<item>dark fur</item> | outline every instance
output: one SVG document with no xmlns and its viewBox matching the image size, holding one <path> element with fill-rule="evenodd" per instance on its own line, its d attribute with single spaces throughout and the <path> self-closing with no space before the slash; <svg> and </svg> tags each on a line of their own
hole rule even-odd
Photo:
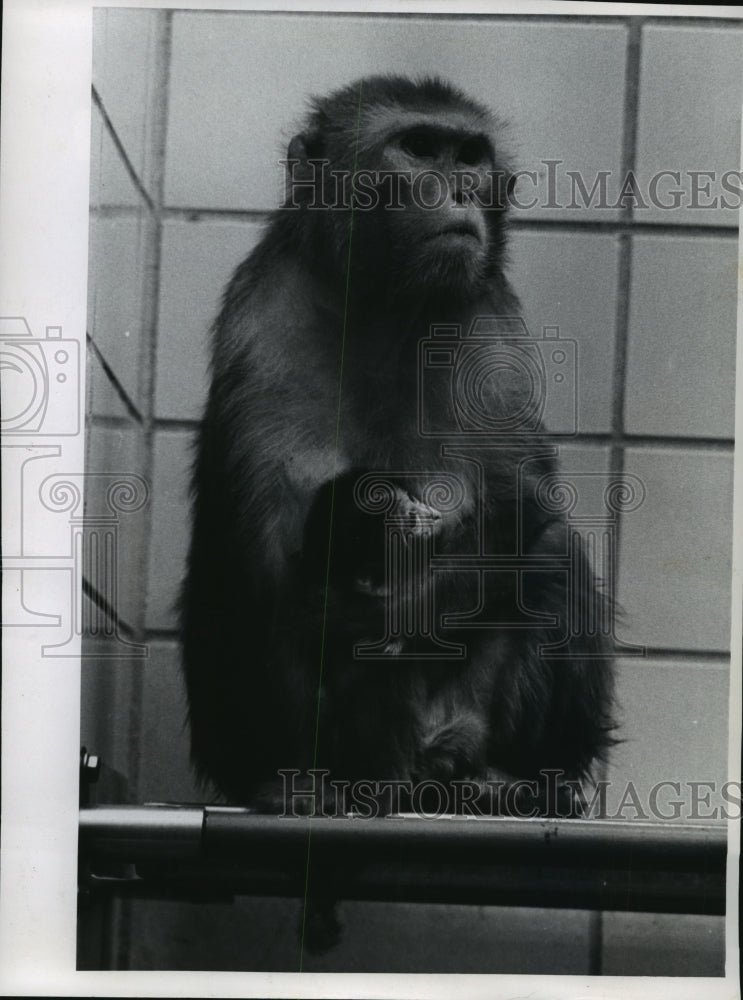
<svg viewBox="0 0 743 1000">
<path fill-rule="evenodd" d="M 540 657 L 538 647 L 563 636 L 567 601 L 564 574 L 533 574 L 524 594 L 528 607 L 557 615 L 559 627 L 440 634 L 467 643 L 466 662 L 354 661 L 352 644 L 382 636 L 385 600 L 353 589 L 358 578 L 380 580 L 384 553 L 383 519 L 358 511 L 351 494 L 358 476 L 366 471 L 449 470 L 464 480 L 471 502 L 476 484 L 470 463 L 440 457 L 440 443 L 417 434 L 417 345 L 432 323 L 459 323 L 465 332 L 476 315 L 517 315 L 519 304 L 504 275 L 504 210 L 488 210 L 486 254 L 464 273 L 458 261 L 420 257 L 412 214 L 355 216 L 353 235 L 349 211 L 306 211 L 276 211 L 260 244 L 235 272 L 214 328 L 212 382 L 193 471 L 194 529 L 181 607 L 193 759 L 199 773 L 234 803 L 278 803 L 277 769 L 327 767 L 335 779 L 533 777 L 543 768 L 561 768 L 568 777 L 583 778 L 610 742 L 612 673 L 600 639 L 592 640 L 579 659 L 563 660 Z M 376 77 L 354 85 L 315 103 L 297 148 L 340 169 L 377 166 L 396 117 L 408 111 L 460 116 L 478 133 L 497 127 L 487 111 L 441 81 Z M 517 464 L 529 459 L 523 514 L 530 553 L 564 552 L 565 524 L 538 507 L 530 493 L 539 477 L 555 468 L 547 441 L 536 438 L 485 458 L 486 531 L 489 551 L 509 551 L 515 543 Z M 475 528 L 471 505 L 437 531 L 438 552 L 471 552 Z M 470 574 L 451 573 L 437 585 L 437 610 L 468 610 L 475 600 Z M 504 609 L 515 603 L 511 588 L 489 594 Z M 588 601 L 597 584 L 588 570 L 580 602 Z M 418 491 L 401 482 L 399 494 L 415 503 Z M 340 400 L 338 393 L 344 321 L 346 330 Z"/>
</svg>

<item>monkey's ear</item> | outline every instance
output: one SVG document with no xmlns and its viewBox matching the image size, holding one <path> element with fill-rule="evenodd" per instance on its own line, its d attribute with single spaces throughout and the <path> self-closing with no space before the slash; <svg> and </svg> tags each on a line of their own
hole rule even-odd
<svg viewBox="0 0 743 1000">
<path fill-rule="evenodd" d="M 309 159 L 305 137 L 302 135 L 295 135 L 291 140 L 288 147 L 288 159 L 293 160 L 297 160 L 301 163 L 305 163 Z"/>
<path fill-rule="evenodd" d="M 321 144 L 318 137 L 310 133 L 294 135 L 289 144 L 288 151 L 288 161 L 296 161 L 290 171 L 293 180 L 304 182 L 316 180 L 315 167 L 311 161 L 321 159 L 321 153 L 319 148 Z"/>
<path fill-rule="evenodd" d="M 288 151 L 288 158 L 292 160 L 298 160 L 301 164 L 305 164 L 310 160 L 322 158 L 321 142 L 319 136 L 312 133 L 306 133 L 293 136 L 289 144 Z"/>
</svg>

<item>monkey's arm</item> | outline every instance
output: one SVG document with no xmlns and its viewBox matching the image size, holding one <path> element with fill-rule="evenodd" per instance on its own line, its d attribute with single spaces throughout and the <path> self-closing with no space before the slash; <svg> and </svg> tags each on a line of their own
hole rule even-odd
<svg viewBox="0 0 743 1000">
<path fill-rule="evenodd" d="M 310 359 L 311 326 L 311 310 L 302 317 L 296 305 L 297 289 L 291 295 L 278 276 L 271 295 L 260 282 L 250 290 L 252 265 L 232 282 L 216 327 L 212 385 L 199 436 L 192 480 L 194 519 L 188 571 L 181 597 L 181 619 L 194 760 L 202 774 L 211 778 L 232 798 L 245 801 L 258 781 L 275 774 L 277 766 L 311 766 L 307 738 L 317 699 L 317 618 L 311 595 L 306 592 L 299 570 L 305 519 L 318 484 L 332 476 L 336 457 L 327 363 Z"/>
</svg>

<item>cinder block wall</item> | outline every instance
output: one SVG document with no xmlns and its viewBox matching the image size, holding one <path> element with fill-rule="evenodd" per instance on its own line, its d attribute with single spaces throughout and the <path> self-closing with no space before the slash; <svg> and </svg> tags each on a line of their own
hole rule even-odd
<svg viewBox="0 0 743 1000">
<path fill-rule="evenodd" d="M 206 392 L 207 332 L 230 272 L 255 244 L 266 212 L 278 204 L 283 190 L 282 157 L 310 93 L 322 93 L 369 72 L 441 73 L 493 107 L 510 123 L 511 149 L 518 167 L 543 173 L 550 158 L 590 179 L 598 172 L 634 169 L 641 182 L 661 170 L 724 172 L 739 167 L 742 42 L 740 26 L 709 20 L 417 17 L 262 14 L 101 9 L 95 13 L 88 364 L 88 471 L 137 472 L 151 484 L 147 507 L 120 519 L 118 635 L 149 646 L 147 658 L 128 658 L 124 643 L 88 637 L 84 667 L 82 740 L 128 777 L 131 801 L 202 799 L 189 770 L 173 605 L 183 566 L 188 534 L 187 473 L 190 445 Z M 641 797 L 660 779 L 722 782 L 726 772 L 732 486 L 737 212 L 723 209 L 617 210 L 581 207 L 514 212 L 511 273 L 533 333 L 554 324 L 579 345 L 580 434 L 563 452 L 571 468 L 630 472 L 643 480 L 646 502 L 620 524 L 619 598 L 626 611 L 620 638 L 647 646 L 648 657 L 619 662 L 624 743 L 614 751 L 609 778 L 633 781 Z M 305 959 L 305 970 L 721 974 L 724 922 L 714 918 L 469 907 L 345 904 L 347 928 L 343 946 L 324 959 Z M 233 906 L 148 903 L 124 909 L 117 924 L 113 961 L 128 968 L 296 969 L 295 908 L 281 901 L 245 900 Z M 557 198 L 571 201 L 561 181 Z"/>
</svg>

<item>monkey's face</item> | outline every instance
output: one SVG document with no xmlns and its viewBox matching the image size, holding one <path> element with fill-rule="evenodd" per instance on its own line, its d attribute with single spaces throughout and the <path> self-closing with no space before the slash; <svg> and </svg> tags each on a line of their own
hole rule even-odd
<svg viewBox="0 0 743 1000">
<path fill-rule="evenodd" d="M 380 296 L 444 296 L 448 301 L 472 299 L 486 293 L 500 274 L 501 235 L 508 183 L 506 172 L 497 165 L 491 135 L 497 124 L 485 109 L 433 83 L 434 100 L 426 88 L 401 84 L 400 94 L 390 92 L 395 80 L 381 78 L 367 87 L 365 101 L 360 104 L 353 87 L 322 104 L 303 135 L 295 137 L 289 147 L 291 170 L 287 207 L 305 209 L 295 227 L 312 267 L 320 257 L 332 264 L 337 287 L 345 295 L 350 264 L 351 289 L 361 298 L 372 302 Z M 376 100 L 369 92 L 379 90 Z"/>
<path fill-rule="evenodd" d="M 418 115 L 388 138 L 381 154 L 378 176 L 379 203 L 375 213 L 374 226 L 396 282 L 421 290 L 433 289 L 470 295 L 482 286 L 487 274 L 492 250 L 488 211 L 500 212 L 503 208 L 497 204 L 499 188 L 491 144 L 486 134 L 466 128 L 455 118 Z M 358 236 L 374 238 L 362 220 Z"/>
</svg>

